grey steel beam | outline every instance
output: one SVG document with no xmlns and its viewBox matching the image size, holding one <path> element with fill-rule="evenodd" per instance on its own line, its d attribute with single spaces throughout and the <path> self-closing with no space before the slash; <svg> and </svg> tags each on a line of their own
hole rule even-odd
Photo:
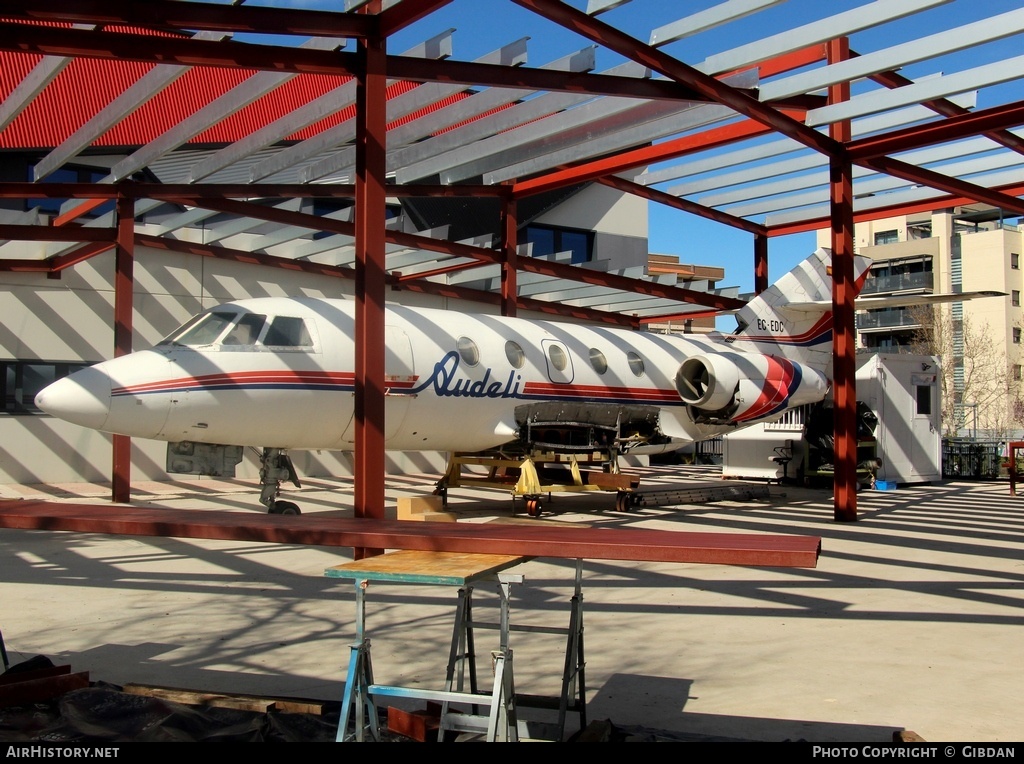
<svg viewBox="0 0 1024 764">
<path fill-rule="evenodd" d="M 854 198 L 854 212 L 859 213 L 892 206 L 908 205 L 923 201 L 946 196 L 946 192 L 923 186 L 909 186 L 904 190 L 877 196 Z M 820 194 L 811 200 L 808 205 L 800 209 L 793 209 L 767 216 L 765 222 L 769 226 L 787 225 L 796 222 L 819 219 L 823 215 L 827 219 L 829 212 L 829 204 L 818 204 L 821 198 Z M 1024 183 L 1024 166 L 1021 167 L 982 175 L 970 179 L 973 184 L 987 188 L 996 188 Z"/>
<path fill-rule="evenodd" d="M 469 156 L 474 160 L 480 158 L 480 149 L 472 149 L 487 138 L 595 99 L 593 95 L 585 94 L 548 93 L 527 100 L 496 113 L 486 120 L 480 120 L 459 128 L 457 137 L 449 134 L 448 144 L 450 148 L 441 153 L 436 153 L 430 145 L 435 139 L 428 140 L 410 149 L 418 149 L 421 154 L 429 158 L 416 158 L 411 152 L 403 161 L 403 166 L 397 169 L 396 178 L 398 183 L 404 183 L 439 174 L 464 162 L 464 157 Z M 610 69 L 605 74 L 626 77 L 649 76 L 649 69 L 632 61 Z"/>
<path fill-rule="evenodd" d="M 695 67 L 706 74 L 715 74 L 741 69 L 766 60 L 787 54 L 814 44 L 826 42 L 951 2 L 951 0 L 878 0 L 868 4 L 711 56 Z"/>
<path fill-rule="evenodd" d="M 735 166 L 750 166 L 755 170 L 766 159 L 805 150 L 803 146 L 788 137 L 776 140 L 769 140 L 750 147 L 705 157 L 698 156 L 693 160 L 641 174 L 635 177 L 635 182 L 647 185 L 704 174 L 709 174 L 709 183 L 714 183 L 714 172 Z M 865 135 L 935 118 L 935 111 L 919 105 L 856 120 L 851 125 L 854 135 Z M 976 103 L 976 90 L 952 99 L 956 104 L 966 108 L 973 108 Z M 676 195 L 685 195 L 693 192 L 676 189 L 682 187 L 671 187 L 667 192 Z"/>
<path fill-rule="evenodd" d="M 651 33 L 648 44 L 653 47 L 660 47 L 739 19 L 773 6 L 780 4 L 786 0 L 729 0 L 655 29 Z"/>
<path fill-rule="evenodd" d="M 297 173 L 296 166 L 301 162 L 312 159 L 344 143 L 355 139 L 355 118 L 350 118 L 294 145 L 281 150 L 251 169 L 249 181 L 253 182 L 285 173 L 290 170 Z M 450 29 L 424 43 L 417 45 L 405 55 L 410 58 L 431 58 L 444 59 L 451 56 L 451 36 L 454 30 Z M 353 79 L 351 91 L 352 103 L 354 103 L 355 81 Z M 396 79 L 388 79 L 388 87 L 395 83 Z"/>
<path fill-rule="evenodd" d="M 811 92 L 842 82 L 850 82 L 883 72 L 898 70 L 907 65 L 1001 39 L 1024 31 L 1024 8 L 1011 11 L 886 48 L 763 84 L 760 89 L 759 97 L 763 102 Z"/>
<path fill-rule="evenodd" d="M 565 134 L 556 137 L 550 144 L 568 144 L 559 149 L 540 154 L 484 174 L 483 183 L 489 185 L 523 177 L 555 167 L 577 163 L 591 157 L 605 156 L 611 152 L 648 145 L 653 142 L 685 131 L 707 126 L 735 116 L 735 112 L 727 107 L 715 104 L 695 104 L 691 109 L 672 111 L 666 116 L 647 121 L 640 117 L 641 111 L 633 111 L 588 125 L 583 125 L 579 128 L 586 133 L 592 128 L 592 139 L 560 140 Z M 615 129 L 620 125 L 625 125 L 625 129 Z M 500 159 L 513 159 L 510 155 Z"/>
<path fill-rule="evenodd" d="M 934 77 L 894 89 L 879 89 L 851 97 L 850 100 L 808 111 L 806 117 L 806 123 L 811 126 L 829 123 L 921 102 L 945 97 L 987 86 L 1004 83 L 1024 77 L 1024 55 L 1013 58 L 965 70 L 952 74 Z"/>
<path fill-rule="evenodd" d="M 735 114 L 731 109 L 715 104 L 689 104 L 650 102 L 638 104 L 627 99 L 605 97 L 588 101 L 558 114 L 485 139 L 468 147 L 454 160 L 459 162 L 441 173 L 442 183 L 450 183 L 491 172 L 489 184 L 520 175 L 495 171 L 500 167 L 507 168 L 522 164 L 533 158 L 558 152 L 563 161 L 578 161 L 589 156 L 600 155 L 624 146 L 644 145 L 655 138 L 673 134 Z M 728 83 L 734 87 L 750 87 L 757 82 L 756 72 L 751 71 L 728 78 Z M 535 163 L 524 164 L 524 173 L 557 166 L 561 161 Z M 657 126 L 644 134 L 642 126 L 657 121 Z M 619 140 L 603 140 L 607 134 L 617 135 Z"/>
<path fill-rule="evenodd" d="M 1014 167 L 1024 166 L 1024 157 L 1015 152 L 1005 151 L 1000 154 L 987 156 L 977 159 L 943 164 L 930 169 L 953 178 L 969 180 L 969 176 Z M 730 213 L 742 217 L 779 212 L 786 209 L 808 205 L 820 201 L 827 189 L 827 185 L 816 190 L 767 198 L 727 208 Z M 906 180 L 882 174 L 874 173 L 872 177 L 861 178 L 854 187 L 855 198 L 861 198 L 867 195 L 888 194 L 905 188 L 909 189 L 919 185 Z M 937 189 L 929 189 L 931 194 L 935 194 Z"/>
<path fill-rule="evenodd" d="M 490 88 L 475 93 L 456 103 L 422 116 L 413 121 L 390 130 L 387 135 L 388 151 L 386 170 L 390 173 L 409 161 L 402 153 L 405 147 L 415 150 L 420 146 L 418 142 L 454 125 L 469 121 L 483 114 L 537 93 L 537 91 L 522 89 Z M 354 147 L 344 147 L 333 155 L 306 168 L 301 175 L 304 183 L 334 175 L 351 172 L 354 167 Z M 541 67 L 543 69 L 583 72 L 592 70 L 595 64 L 594 46 L 590 46 Z M 433 149 L 438 153 L 446 149 L 445 144 L 452 142 L 451 133 L 439 134 Z M 418 149 L 422 159 L 422 149 Z"/>
<path fill-rule="evenodd" d="M 355 103 L 356 84 L 352 80 L 319 97 L 218 152 L 193 169 L 192 182 L 209 176 L 215 171 L 232 163 L 258 149 L 276 142 Z M 388 119 L 392 120 L 442 99 L 465 88 L 459 85 L 454 86 L 435 83 L 425 83 L 406 93 L 388 101 Z M 525 60 L 526 37 L 478 59 L 482 62 L 512 66 Z M 419 57 L 451 55 L 450 41 L 453 30 L 448 31 L 404 53 L 405 56 Z M 354 127 L 349 123 L 349 133 L 354 137 Z M 310 178 L 305 178 L 303 182 L 309 182 Z"/>
<path fill-rule="evenodd" d="M 740 187 L 700 197 L 699 202 L 704 206 L 718 207 L 773 195 L 791 193 L 807 188 L 827 186 L 830 181 L 828 168 L 818 161 L 811 165 L 810 161 L 821 157 L 807 157 L 763 166 L 763 176 L 774 179 L 764 183 L 750 183 L 746 173 L 737 174 L 743 178 L 730 183 L 723 182 L 719 188 Z M 988 154 L 997 149 L 997 145 L 987 138 L 977 138 L 947 146 L 940 146 L 899 155 L 900 160 L 919 166 L 923 166 L 960 159 L 976 154 Z M 853 167 L 852 178 L 869 181 L 873 177 L 888 177 L 868 168 Z M 1013 164 L 1022 161 L 1021 155 L 1010 152 L 1006 163 Z M 978 172 L 966 168 L 963 172 Z M 856 191 L 861 192 L 862 187 L 858 184 Z M 681 195 L 693 195 L 692 191 Z M 1009 156 L 1016 156 L 1014 161 Z M 955 174 L 962 173 L 958 169 Z"/>
</svg>

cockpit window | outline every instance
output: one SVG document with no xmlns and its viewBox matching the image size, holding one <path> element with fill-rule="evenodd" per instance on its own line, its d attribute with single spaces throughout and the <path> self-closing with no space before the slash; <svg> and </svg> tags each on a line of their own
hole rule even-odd
<svg viewBox="0 0 1024 764">
<path fill-rule="evenodd" d="M 244 314 L 232 328 L 227 332 L 222 341 L 223 345 L 246 346 L 254 346 L 258 340 L 266 322 L 266 316 L 258 314 Z"/>
<path fill-rule="evenodd" d="M 159 345 L 180 345 L 196 347 L 219 344 L 225 347 L 236 347 L 311 348 L 313 343 L 311 334 L 303 318 L 279 316 L 268 319 L 267 315 L 251 313 L 242 314 L 223 311 L 213 311 L 198 315 L 159 343 Z"/>
<path fill-rule="evenodd" d="M 279 316 L 273 318 L 265 336 L 263 340 L 263 345 L 278 347 L 311 347 L 313 343 L 309 332 L 303 319 L 295 317 Z"/>
<path fill-rule="evenodd" d="M 229 325 L 238 317 L 237 313 L 216 311 L 198 315 L 184 325 L 178 330 L 159 343 L 160 345 L 173 344 L 191 346 L 200 346 L 213 344 L 224 332 Z"/>
</svg>

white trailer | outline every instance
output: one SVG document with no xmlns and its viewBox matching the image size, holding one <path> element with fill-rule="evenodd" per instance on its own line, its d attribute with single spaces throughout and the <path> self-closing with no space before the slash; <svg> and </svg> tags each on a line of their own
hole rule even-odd
<svg viewBox="0 0 1024 764">
<path fill-rule="evenodd" d="M 876 479 L 886 485 L 933 482 L 941 479 L 941 425 L 939 373 L 939 359 L 934 356 L 899 354 L 872 354 L 859 357 L 856 381 L 858 401 L 864 402 L 877 418 L 873 445 L 861 444 L 865 455 L 872 455 L 882 461 L 875 475 Z M 809 453 L 804 426 L 808 412 L 798 408 L 777 422 L 757 425 L 723 437 L 723 477 L 777 481 L 804 477 L 815 465 L 802 463 Z"/>
</svg>

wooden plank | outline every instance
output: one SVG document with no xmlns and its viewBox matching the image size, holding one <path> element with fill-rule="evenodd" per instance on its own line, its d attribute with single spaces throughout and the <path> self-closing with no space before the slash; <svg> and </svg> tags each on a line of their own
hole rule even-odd
<svg viewBox="0 0 1024 764">
<path fill-rule="evenodd" d="M 327 577 L 415 583 L 464 586 L 472 582 L 525 562 L 529 558 L 517 555 L 483 554 L 414 550 L 402 550 L 342 564 L 325 569 Z"/>
<path fill-rule="evenodd" d="M 188 705 L 225 708 L 263 713 L 274 711 L 282 713 L 297 713 L 324 716 L 328 704 L 324 701 L 255 696 L 225 693 L 215 693 L 206 691 L 140 684 L 125 684 L 121 690 L 127 694 L 151 697 Z"/>
<path fill-rule="evenodd" d="M 245 512 L 135 508 L 129 506 L 64 503 L 29 500 L 0 500 L 0 528 L 214 539 L 337 547 L 450 551 L 571 559 L 587 559 L 718 564 L 779 567 L 815 567 L 820 550 L 820 537 L 750 533 L 710 533 L 624 528 L 508 524 L 415 522 L 379 519 L 259 514 Z"/>
</svg>

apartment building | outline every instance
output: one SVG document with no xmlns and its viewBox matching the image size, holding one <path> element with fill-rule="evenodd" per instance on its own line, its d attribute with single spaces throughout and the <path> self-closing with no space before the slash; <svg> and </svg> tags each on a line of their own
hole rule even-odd
<svg viewBox="0 0 1024 764">
<path fill-rule="evenodd" d="M 941 356 L 943 367 L 943 433 L 1001 438 L 1015 437 L 1024 425 L 1024 390 L 1021 347 L 1024 324 L 1021 302 L 1024 279 L 1021 269 L 1024 238 L 1018 217 L 987 205 L 976 204 L 857 223 L 854 236 L 856 252 L 874 260 L 862 293 L 873 296 L 968 292 L 978 290 L 997 290 L 1008 295 L 947 303 L 937 314 L 914 306 L 857 312 L 858 350 L 862 353 L 926 353 Z M 819 231 L 818 244 L 829 247 L 829 232 Z"/>
</svg>

